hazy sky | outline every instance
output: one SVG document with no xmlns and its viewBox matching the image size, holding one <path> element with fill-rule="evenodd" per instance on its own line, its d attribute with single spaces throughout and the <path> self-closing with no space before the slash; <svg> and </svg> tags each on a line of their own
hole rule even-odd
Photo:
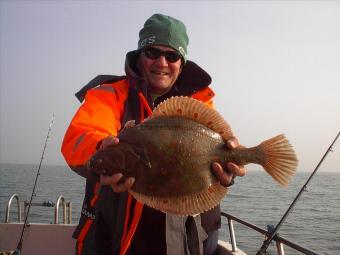
<svg viewBox="0 0 340 255">
<path fill-rule="evenodd" d="M 46 152 L 44 164 L 65 164 L 60 149 L 63 136 L 72 117 L 79 106 L 74 93 L 98 74 L 124 74 L 125 53 L 137 47 L 138 33 L 146 19 L 155 13 L 163 13 L 180 19 L 186 24 L 189 36 L 189 57 L 210 73 L 213 79 L 212 87 L 216 93 L 216 107 L 230 124 L 242 144 L 251 146 L 280 133 L 286 134 L 296 150 L 299 160 L 299 171 L 312 171 L 340 129 L 340 1 L 158 1 L 0 1 L 1 88 L 0 163 L 39 163 L 50 120 L 53 112 L 56 117 Z M 334 147 L 334 152 L 329 155 L 320 171 L 340 171 L 340 140 Z"/>
</svg>

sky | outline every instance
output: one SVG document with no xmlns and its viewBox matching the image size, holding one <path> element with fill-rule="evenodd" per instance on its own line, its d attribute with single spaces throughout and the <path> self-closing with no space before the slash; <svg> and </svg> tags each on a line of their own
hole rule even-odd
<svg viewBox="0 0 340 255">
<path fill-rule="evenodd" d="M 216 108 L 229 123 L 241 144 L 250 147 L 283 132 L 293 145 L 299 160 L 298 171 L 312 171 L 328 148 L 340 129 L 340 1 L 0 1 L 0 142 L 0 163 L 16 163 L 39 164 L 51 118 L 55 113 L 55 119 L 44 157 L 43 164 L 66 165 L 60 151 L 63 136 L 73 116 L 80 104 L 73 94 L 98 74 L 124 75 L 124 64 L 126 52 L 136 49 L 139 31 L 148 17 L 157 12 L 175 17 L 183 21 L 187 28 L 189 37 L 188 58 L 198 64 L 212 76 L 212 89 L 216 92 L 215 101 Z M 340 172 L 340 141 L 338 141 L 319 170 Z M 257 169 L 254 165 L 249 165 L 248 170 Z"/>
</svg>

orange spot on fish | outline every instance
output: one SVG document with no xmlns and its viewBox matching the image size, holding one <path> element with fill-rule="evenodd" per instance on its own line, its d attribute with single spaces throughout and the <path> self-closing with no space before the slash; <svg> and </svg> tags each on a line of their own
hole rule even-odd
<svg viewBox="0 0 340 255">
<path fill-rule="evenodd" d="M 206 124 L 209 126 L 213 124 L 213 123 L 214 122 L 210 121 Z"/>
<path fill-rule="evenodd" d="M 176 141 L 173 141 L 172 143 L 171 141 L 170 148 L 174 149 L 178 146 L 177 145 Z"/>
<path fill-rule="evenodd" d="M 194 118 L 196 119 L 198 117 L 198 113 L 194 113 Z"/>
<path fill-rule="evenodd" d="M 177 113 L 182 114 L 182 109 L 180 107 L 178 110 L 177 108 Z"/>
</svg>

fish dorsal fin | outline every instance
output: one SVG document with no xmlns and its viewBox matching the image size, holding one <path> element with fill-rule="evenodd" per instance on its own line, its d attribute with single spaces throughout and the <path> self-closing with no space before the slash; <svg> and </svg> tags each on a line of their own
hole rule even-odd
<svg viewBox="0 0 340 255">
<path fill-rule="evenodd" d="M 209 187 L 209 188 L 198 193 L 188 195 L 179 197 L 157 197 L 149 196 L 135 192 L 131 190 L 129 192 L 139 201 L 144 204 L 148 205 L 149 207 L 157 209 L 163 212 L 168 213 L 179 215 L 193 215 L 201 213 L 209 210 L 217 206 L 226 194 L 229 188 L 224 187 L 217 182 L 216 182 Z"/>
<path fill-rule="evenodd" d="M 220 135 L 225 141 L 229 139 L 233 134 L 230 126 L 216 110 L 207 106 L 206 104 L 193 98 L 182 96 L 178 97 L 176 96 L 168 99 L 159 104 L 154 110 L 152 114 L 151 118 L 155 118 L 163 116 L 178 116 L 190 119 L 199 123 L 211 129 Z"/>
</svg>

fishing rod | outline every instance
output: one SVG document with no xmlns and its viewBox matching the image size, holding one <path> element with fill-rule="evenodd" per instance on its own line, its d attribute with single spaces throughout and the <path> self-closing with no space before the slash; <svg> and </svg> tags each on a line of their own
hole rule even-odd
<svg viewBox="0 0 340 255">
<path fill-rule="evenodd" d="M 323 156 L 310 176 L 297 195 L 294 200 L 285 213 L 275 228 L 270 234 L 266 240 L 263 243 L 256 255 L 261 255 L 265 254 L 267 249 L 271 242 L 275 237 L 279 229 L 292 209 L 295 204 L 303 192 L 307 190 L 307 185 L 313 177 L 324 160 L 330 151 L 332 151 L 332 146 L 334 145 L 340 134 L 340 132 L 338 132 L 338 133 L 333 141 Z"/>
<path fill-rule="evenodd" d="M 45 152 L 47 145 L 48 140 L 50 136 L 50 134 L 54 120 L 55 117 L 53 113 L 52 117 L 47 134 L 41 157 L 38 169 L 36 176 L 34 185 L 29 204 L 28 205 L 27 214 L 26 212 L 24 224 L 22 230 L 20 239 L 16 249 L 13 254 L 14 255 L 20 255 L 21 253 L 22 245 L 23 241 L 23 237 L 26 229 L 29 212 L 32 204 L 33 197 L 36 196 L 35 191 L 35 190 L 37 183 L 38 178 L 40 174 L 40 171 Z"/>
</svg>

